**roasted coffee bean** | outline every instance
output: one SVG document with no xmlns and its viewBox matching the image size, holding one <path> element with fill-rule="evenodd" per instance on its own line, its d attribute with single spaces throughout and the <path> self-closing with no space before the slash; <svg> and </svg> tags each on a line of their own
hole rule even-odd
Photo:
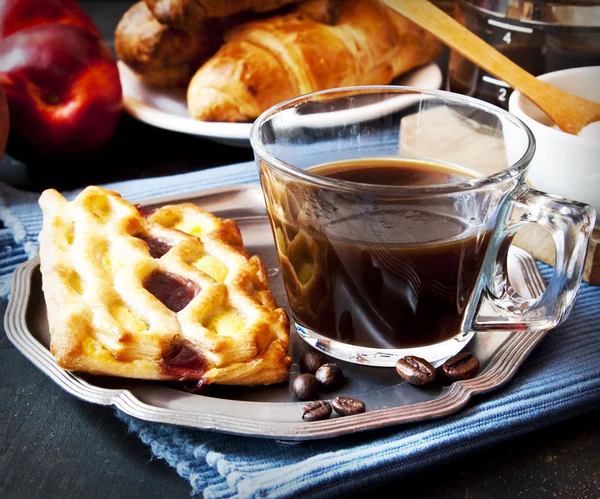
<svg viewBox="0 0 600 499">
<path fill-rule="evenodd" d="M 316 378 L 313 374 L 305 373 L 306 374 L 301 374 L 296 377 L 292 385 L 293 391 L 296 397 L 302 400 L 313 400 L 316 396 L 318 388 L 318 382 Z"/>
<path fill-rule="evenodd" d="M 446 361 L 441 367 L 441 371 L 444 377 L 451 382 L 473 378 L 477 373 L 480 367 L 480 361 L 476 356 L 468 352 L 461 352 Z"/>
<path fill-rule="evenodd" d="M 332 408 L 331 404 L 327 401 L 323 400 L 317 400 L 308 403 L 303 407 L 302 412 L 302 419 L 306 421 L 312 421 L 323 420 L 329 418 L 332 412 Z"/>
<path fill-rule="evenodd" d="M 345 416 L 357 414 L 365 412 L 366 408 L 365 403 L 361 400 L 346 396 L 338 396 L 333 400 L 331 404 L 336 412 L 342 416 Z"/>
<path fill-rule="evenodd" d="M 315 374 L 318 368 L 327 362 L 327 360 L 324 355 L 316 351 L 307 351 L 300 359 L 299 364 L 300 372 L 305 373 Z"/>
<path fill-rule="evenodd" d="M 333 363 L 326 363 L 317 369 L 315 376 L 322 389 L 328 391 L 334 390 L 342 386 L 344 379 L 344 375 L 340 367 Z"/>
<path fill-rule="evenodd" d="M 404 380 L 414 385 L 424 385 L 433 382 L 436 376 L 436 368 L 429 362 L 422 358 L 414 356 L 406 356 L 398 360 L 396 364 L 396 371 Z"/>
</svg>

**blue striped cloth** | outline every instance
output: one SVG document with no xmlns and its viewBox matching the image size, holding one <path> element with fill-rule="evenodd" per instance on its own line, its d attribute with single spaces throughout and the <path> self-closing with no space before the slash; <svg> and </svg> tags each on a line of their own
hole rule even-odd
<svg viewBox="0 0 600 499">
<path fill-rule="evenodd" d="M 302 497 L 332 497 L 382 483 L 491 445 L 535 430 L 600 407 L 600 287 L 590 286 L 584 283 L 568 320 L 551 333 L 539 344 L 509 383 L 491 393 L 475 397 L 466 408 L 442 419 L 366 432 L 359 434 L 293 445 L 262 439 L 222 434 L 137 420 L 117 410 L 115 415 L 151 449 L 154 456 L 163 459 L 190 483 L 193 492 L 207 498 Z M 41 214 L 37 205 L 38 194 L 23 192 L 0 184 L 0 219 L 5 225 L 0 230 L 0 291 L 4 300 L 9 296 L 11 275 L 15 267 L 37 252 L 37 234 L 41 226 Z M 208 170 L 167 177 L 108 184 L 133 203 L 146 198 L 194 191 L 228 184 L 258 182 L 255 163 L 244 163 Z M 553 271 L 550 267 L 540 264 L 543 277 L 547 280 Z M 69 198 L 77 192 L 63 193 Z"/>
</svg>

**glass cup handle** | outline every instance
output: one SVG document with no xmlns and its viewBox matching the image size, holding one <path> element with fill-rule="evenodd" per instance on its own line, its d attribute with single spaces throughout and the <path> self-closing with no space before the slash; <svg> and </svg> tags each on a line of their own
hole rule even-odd
<svg viewBox="0 0 600 499">
<path fill-rule="evenodd" d="M 596 214 L 591 206 L 553 196 L 524 186 L 508 197 L 501 210 L 498 228 L 493 235 L 484 261 L 482 298 L 480 312 L 487 306 L 493 310 L 493 320 L 486 314 L 479 314 L 473 322 L 474 329 L 480 331 L 501 330 L 505 329 L 546 330 L 555 327 L 566 317 L 574 303 L 582 278 L 589 241 L 594 227 Z M 544 227 L 552 236 L 555 246 L 555 260 L 554 273 L 544 292 L 539 296 L 533 299 L 520 296 L 511 285 L 508 277 L 507 260 L 510 243 L 517 232 L 528 223 L 536 223 Z"/>
</svg>

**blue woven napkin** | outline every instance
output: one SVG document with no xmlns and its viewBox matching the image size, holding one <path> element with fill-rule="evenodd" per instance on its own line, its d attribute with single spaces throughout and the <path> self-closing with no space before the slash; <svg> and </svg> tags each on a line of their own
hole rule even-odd
<svg viewBox="0 0 600 499">
<path fill-rule="evenodd" d="M 566 322 L 548 334 L 507 384 L 489 394 L 477 396 L 463 410 L 443 418 L 330 439 L 290 444 L 264 439 L 223 434 L 137 420 L 117 410 L 116 416 L 151 449 L 154 456 L 163 459 L 191 484 L 192 491 L 207 498 L 302 497 L 324 497 L 351 492 L 384 482 L 510 438 L 535 430 L 600 407 L 600 288 L 583 283 L 574 308 Z M 37 204 L 39 194 L 22 192 L 0 183 L 0 219 L 5 224 L 0 230 L 0 297 L 5 300 L 9 296 L 11 275 L 16 266 L 37 253 L 37 233 L 41 227 L 41 214 Z M 150 197 L 189 192 L 234 183 L 258 182 L 255 163 L 244 163 L 186 174 L 104 185 L 119 192 L 132 203 Z M 539 264 L 543 277 L 547 280 L 553 271 L 549 266 Z M 69 198 L 78 192 L 62 193 Z"/>
</svg>

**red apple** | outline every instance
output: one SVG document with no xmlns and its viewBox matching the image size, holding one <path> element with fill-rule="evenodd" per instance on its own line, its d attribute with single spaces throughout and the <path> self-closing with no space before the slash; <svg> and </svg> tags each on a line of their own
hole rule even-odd
<svg viewBox="0 0 600 499">
<path fill-rule="evenodd" d="M 38 153 L 69 155 L 99 147 L 111 137 L 117 125 L 122 109 L 122 90 L 116 63 L 108 47 L 100 38 L 83 28 L 65 24 L 39 24 L 18 31 L 0 41 L 0 83 L 4 88 L 8 100 L 11 122 L 11 142 L 14 133 L 19 140 L 35 147 Z"/>
<path fill-rule="evenodd" d="M 39 24 L 58 23 L 68 24 L 82 27 L 101 38 L 99 31 L 91 19 L 75 0 L 0 0 L 0 39 L 28 27 Z"/>
<path fill-rule="evenodd" d="M 1 85 L 0 86 L 0 161 L 4 153 L 8 137 L 9 129 L 9 116 L 8 105 L 5 94 Z"/>
</svg>

